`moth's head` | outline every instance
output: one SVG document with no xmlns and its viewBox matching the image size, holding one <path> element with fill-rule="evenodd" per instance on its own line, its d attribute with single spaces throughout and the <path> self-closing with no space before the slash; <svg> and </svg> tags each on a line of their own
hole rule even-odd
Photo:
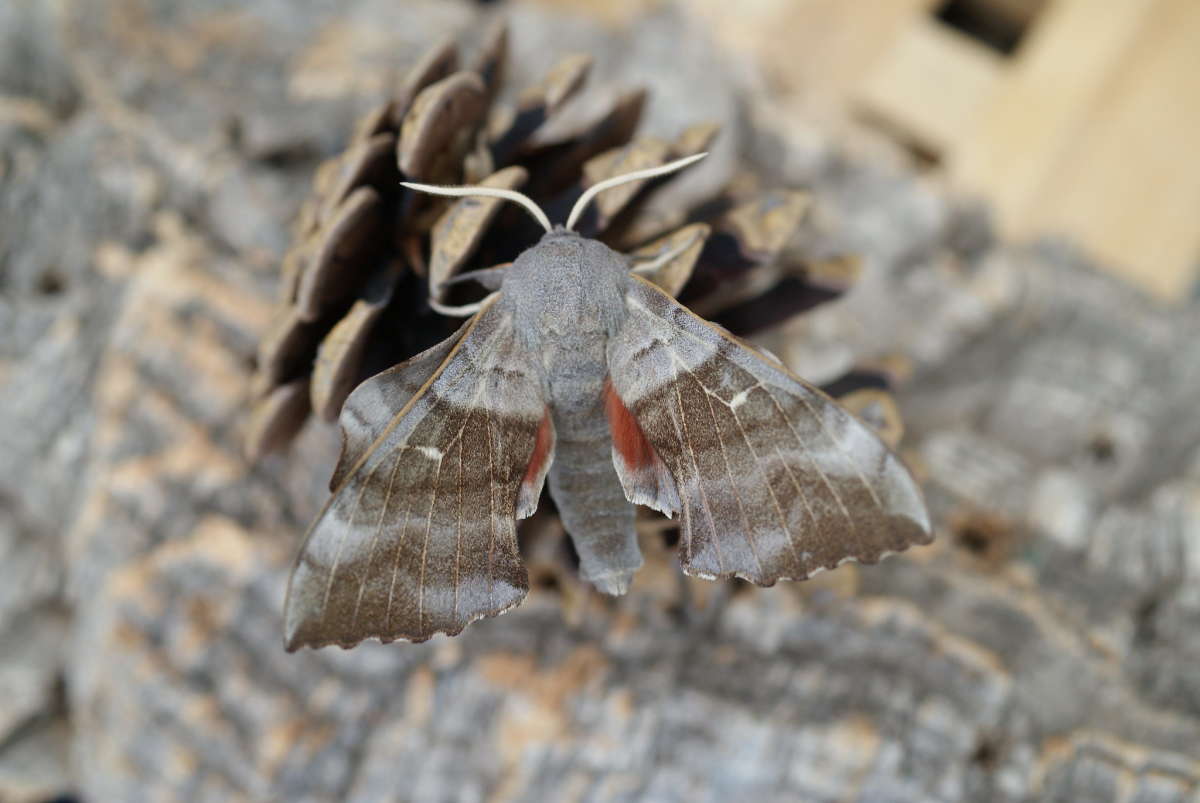
<svg viewBox="0 0 1200 803">
<path fill-rule="evenodd" d="M 560 224 L 554 226 L 543 234 L 539 242 L 546 242 L 558 240 L 583 239 L 583 235 Z"/>
<path fill-rule="evenodd" d="M 598 274 L 623 275 L 628 268 L 628 260 L 598 241 L 584 237 L 574 230 L 574 226 L 594 198 L 601 192 L 630 182 L 656 177 L 677 171 L 705 157 L 707 152 L 680 159 L 659 167 L 630 172 L 601 181 L 584 191 L 574 205 L 564 225 L 552 225 L 545 213 L 536 203 L 522 193 L 507 189 L 478 186 L 441 186 L 402 182 L 404 187 L 417 191 L 446 196 L 479 196 L 499 198 L 518 203 L 536 219 L 546 232 L 538 243 L 521 254 L 511 268 L 490 277 L 485 285 L 496 290 L 502 282 L 506 298 L 522 294 L 548 296 L 557 284 L 572 278 L 555 272 L 565 265 L 587 270 L 593 279 Z M 448 315 L 469 315 L 479 310 L 482 302 L 461 307 L 447 307 L 430 298 L 431 308 Z M 475 276 L 490 272 L 478 271 Z"/>
<path fill-rule="evenodd" d="M 506 285 L 515 277 L 535 270 L 537 265 L 556 263 L 573 263 L 587 258 L 584 253 L 595 249 L 593 245 L 603 245 L 598 242 L 562 225 L 554 225 L 534 244 L 518 255 L 507 272 Z"/>
<path fill-rule="evenodd" d="M 562 292 L 575 285 L 607 276 L 615 280 L 628 272 L 630 261 L 628 257 L 614 250 L 599 240 L 585 236 L 564 226 L 555 226 L 544 234 L 538 242 L 521 253 L 506 272 L 503 285 L 507 293 L 523 283 L 544 288 L 562 287 Z"/>
<path fill-rule="evenodd" d="M 512 312 L 517 326 L 532 347 L 537 348 L 542 333 L 553 332 L 583 337 L 616 331 L 621 322 L 624 310 L 623 298 L 629 279 L 630 259 L 597 239 L 585 236 L 564 227 L 555 227 L 544 234 L 538 242 L 521 253 L 503 273 L 501 302 Z"/>
</svg>

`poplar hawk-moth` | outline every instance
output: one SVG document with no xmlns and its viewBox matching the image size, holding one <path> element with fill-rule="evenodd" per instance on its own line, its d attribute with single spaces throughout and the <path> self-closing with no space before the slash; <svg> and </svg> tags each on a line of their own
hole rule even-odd
<svg viewBox="0 0 1200 803">
<path fill-rule="evenodd" d="M 511 189 L 409 186 L 432 193 L 502 197 L 523 204 L 547 230 L 542 239 L 502 270 L 477 271 L 474 278 L 494 292 L 477 305 L 455 311 L 472 315 L 450 339 L 358 385 L 340 414 L 345 446 L 332 483 L 334 493 L 310 529 L 293 568 L 285 610 L 285 646 L 352 645 L 366 639 L 422 641 L 437 633 L 457 634 L 473 620 L 505 612 L 523 601 L 529 582 L 517 547 L 516 522 L 533 514 L 546 481 L 579 556 L 581 576 L 606 594 L 623 594 L 642 561 L 634 529 L 635 505 L 645 505 L 680 519 L 679 559 L 685 573 L 710 579 L 740 577 L 760 585 L 803 578 L 851 559 L 866 562 L 932 539 L 920 490 L 902 463 L 867 425 L 772 358 L 697 316 L 634 269 L 629 258 L 571 229 L 594 195 L 620 183 L 664 174 L 697 160 L 701 155 L 598 183 L 580 197 L 565 226 L 553 227 L 533 202 Z"/>
</svg>

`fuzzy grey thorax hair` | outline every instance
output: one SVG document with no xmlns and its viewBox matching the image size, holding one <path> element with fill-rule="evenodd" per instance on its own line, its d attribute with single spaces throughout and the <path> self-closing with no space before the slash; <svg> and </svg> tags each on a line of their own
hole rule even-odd
<svg viewBox="0 0 1200 803">
<path fill-rule="evenodd" d="M 517 330 L 535 349 L 548 338 L 556 339 L 607 336 L 616 330 L 625 316 L 624 297 L 630 266 L 629 258 L 602 243 L 561 227 L 557 227 L 544 235 L 539 242 L 519 255 L 503 277 L 501 302 L 512 308 Z"/>
</svg>

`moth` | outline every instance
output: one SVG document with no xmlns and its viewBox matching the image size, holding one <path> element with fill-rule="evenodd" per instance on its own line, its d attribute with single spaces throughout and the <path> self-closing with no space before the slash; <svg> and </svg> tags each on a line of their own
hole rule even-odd
<svg viewBox="0 0 1200 803">
<path fill-rule="evenodd" d="M 441 310 L 471 316 L 452 338 L 358 385 L 340 414 L 345 446 L 332 480 L 333 494 L 309 530 L 292 570 L 285 610 L 285 647 L 353 645 L 365 639 L 423 641 L 437 633 L 456 634 L 472 621 L 508 611 L 524 599 L 529 583 L 518 549 L 515 522 L 533 514 L 546 481 L 580 559 L 580 576 L 606 594 L 623 595 L 642 560 L 635 533 L 635 504 L 680 518 L 679 560 L 685 573 L 709 579 L 740 577 L 760 585 L 803 579 L 852 559 L 872 564 L 886 554 L 931 541 L 929 519 L 918 487 L 904 466 L 868 426 L 772 358 L 698 317 L 645 277 L 655 265 L 634 268 L 629 258 L 571 230 L 595 194 L 627 182 L 667 174 L 705 156 L 700 155 L 600 182 L 581 195 L 564 226 L 555 227 L 529 198 L 505 188 L 407 186 L 415 190 L 451 195 L 489 195 L 519 202 L 547 232 L 508 267 L 465 274 L 493 292 L 478 304 Z"/>
</svg>

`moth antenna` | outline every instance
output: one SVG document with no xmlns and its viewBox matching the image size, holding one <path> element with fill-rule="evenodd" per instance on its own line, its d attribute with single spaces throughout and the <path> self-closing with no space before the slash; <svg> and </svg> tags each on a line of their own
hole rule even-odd
<svg viewBox="0 0 1200 803">
<path fill-rule="evenodd" d="M 496 293 L 489 293 L 481 299 L 473 304 L 464 304 L 459 307 L 446 306 L 436 299 L 430 299 L 430 308 L 435 312 L 439 312 L 452 318 L 468 318 L 483 309 L 485 304 L 500 294 L 498 289 Z"/>
<path fill-rule="evenodd" d="M 700 234 L 694 234 L 691 238 L 671 249 L 655 257 L 649 261 L 639 263 L 632 268 L 632 272 L 640 276 L 651 276 L 663 266 L 673 260 L 695 244 L 699 238 Z"/>
<path fill-rule="evenodd" d="M 475 314 L 498 293 L 493 292 L 480 301 L 471 304 L 459 306 L 452 306 L 444 305 L 432 298 L 427 299 L 431 309 L 443 315 L 450 317 L 468 317 Z"/>
<path fill-rule="evenodd" d="M 494 267 L 475 270 L 457 274 L 440 283 L 437 289 L 443 291 L 450 286 L 474 280 L 488 290 L 496 290 L 500 289 L 504 274 L 511 263 L 505 263 Z"/>
<path fill-rule="evenodd" d="M 677 171 L 707 156 L 707 151 L 682 158 L 661 166 L 635 171 L 606 179 L 587 189 L 576 202 L 569 215 L 566 224 L 566 229 L 571 230 L 589 204 L 599 193 L 617 186 L 634 181 L 655 177 Z"/>
<path fill-rule="evenodd" d="M 538 222 L 548 232 L 552 230 L 552 226 L 544 212 L 528 197 L 517 191 L 500 188 L 494 188 L 478 186 L 450 186 L 432 185 L 410 182 L 401 182 L 402 186 L 414 190 L 431 194 L 456 197 L 471 196 L 482 196 L 499 198 L 515 202 L 523 206 Z"/>
</svg>

